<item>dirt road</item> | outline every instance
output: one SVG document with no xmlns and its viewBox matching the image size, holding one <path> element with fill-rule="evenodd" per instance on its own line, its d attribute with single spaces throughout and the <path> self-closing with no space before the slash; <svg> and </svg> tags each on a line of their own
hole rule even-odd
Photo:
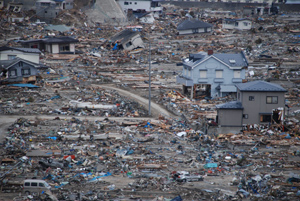
<svg viewBox="0 0 300 201">
<path fill-rule="evenodd" d="M 100 87 L 105 89 L 116 90 L 120 95 L 128 97 L 136 101 L 148 109 L 149 105 L 149 100 L 133 93 L 119 88 L 117 88 L 111 85 L 97 85 L 93 84 L 93 86 L 95 86 Z M 160 114 L 165 115 L 170 117 L 174 117 L 174 115 L 168 111 L 163 107 L 157 104 L 152 101 L 151 104 L 151 116 L 157 118 Z"/>
</svg>

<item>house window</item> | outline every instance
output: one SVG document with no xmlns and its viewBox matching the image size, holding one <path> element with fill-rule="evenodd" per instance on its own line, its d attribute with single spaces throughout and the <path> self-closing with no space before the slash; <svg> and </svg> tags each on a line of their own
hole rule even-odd
<svg viewBox="0 0 300 201">
<path fill-rule="evenodd" d="M 196 29 L 192 29 L 193 34 L 194 33 L 198 33 L 199 32 L 198 28 Z"/>
<path fill-rule="evenodd" d="M 126 47 L 130 47 L 132 44 L 132 42 L 128 42 L 127 44 L 126 42 Z"/>
<path fill-rule="evenodd" d="M 18 63 L 20 68 L 21 67 L 23 66 L 23 62 L 20 62 Z"/>
<path fill-rule="evenodd" d="M 132 4 L 132 2 L 129 3 Z"/>
<path fill-rule="evenodd" d="M 248 114 L 243 114 L 243 118 L 246 119 L 248 119 Z"/>
<path fill-rule="evenodd" d="M 15 70 L 10 70 L 9 72 L 10 76 L 17 76 L 17 71 Z"/>
<path fill-rule="evenodd" d="M 129 5 L 129 3 L 128 2 L 124 2 L 124 5 Z"/>
<path fill-rule="evenodd" d="M 271 122 L 271 114 L 263 114 L 265 115 L 260 115 L 260 122 Z"/>
<path fill-rule="evenodd" d="M 216 73 L 216 78 L 223 78 L 223 70 L 217 70 L 215 71 Z"/>
<path fill-rule="evenodd" d="M 135 5 L 137 5 L 137 2 L 135 2 Z"/>
<path fill-rule="evenodd" d="M 244 26 L 248 26 L 248 23 L 247 22 L 243 22 Z"/>
<path fill-rule="evenodd" d="M 70 49 L 69 45 L 61 45 L 60 48 L 60 52 L 70 51 Z"/>
<path fill-rule="evenodd" d="M 207 78 L 207 71 L 205 70 L 200 70 L 200 78 Z"/>
<path fill-rule="evenodd" d="M 267 96 L 266 99 L 266 103 L 269 104 L 278 104 L 278 96 Z"/>
<path fill-rule="evenodd" d="M 254 96 L 249 96 L 249 101 L 254 101 L 254 99 L 255 101 Z"/>
<path fill-rule="evenodd" d="M 241 78 L 241 71 L 237 70 L 235 70 L 234 73 L 234 78 Z"/>
<path fill-rule="evenodd" d="M 8 55 L 8 60 L 12 60 L 16 58 L 16 55 Z"/>
<path fill-rule="evenodd" d="M 30 69 L 22 69 L 22 75 L 30 75 Z"/>
<path fill-rule="evenodd" d="M 235 26 L 237 27 L 239 23 L 240 22 L 235 22 Z"/>
<path fill-rule="evenodd" d="M 44 12 L 47 13 L 47 11 Z"/>
</svg>

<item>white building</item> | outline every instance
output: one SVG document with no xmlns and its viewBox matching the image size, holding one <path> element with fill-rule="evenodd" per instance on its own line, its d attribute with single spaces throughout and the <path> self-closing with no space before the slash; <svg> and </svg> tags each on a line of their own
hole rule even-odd
<svg viewBox="0 0 300 201">
<path fill-rule="evenodd" d="M 248 19 L 244 18 L 242 19 L 223 19 L 222 28 L 225 29 L 233 29 L 244 30 L 248 30 L 252 28 L 252 21 Z"/>
<path fill-rule="evenodd" d="M 9 47 L 3 46 L 5 47 L 0 47 L 0 60 L 12 60 L 18 57 L 19 58 L 30 61 L 30 62 L 39 63 L 39 60 L 41 52 L 40 50 L 32 48 L 25 48 Z"/>
<path fill-rule="evenodd" d="M 148 12 L 153 12 L 154 16 L 155 17 L 159 17 L 159 14 L 161 14 L 164 8 L 160 7 L 159 2 L 162 0 L 115 0 L 117 1 L 124 12 L 126 14 L 129 9 L 135 12 L 143 10 L 144 10 Z"/>
</svg>

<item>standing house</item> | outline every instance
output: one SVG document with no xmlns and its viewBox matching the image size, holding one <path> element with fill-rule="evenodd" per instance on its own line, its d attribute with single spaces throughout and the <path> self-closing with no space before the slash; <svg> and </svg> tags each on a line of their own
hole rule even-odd
<svg viewBox="0 0 300 201">
<path fill-rule="evenodd" d="M 36 15 L 43 21 L 49 22 L 58 15 L 60 11 L 73 8 L 73 1 L 75 0 L 37 0 L 36 3 Z"/>
<path fill-rule="evenodd" d="M 2 46 L 4 47 L 0 47 L 0 61 L 3 60 L 12 60 L 16 58 L 21 58 L 28 61 L 35 63 L 39 63 L 39 62 L 41 51 L 37 49 L 29 48 L 24 48 L 10 47 Z"/>
<path fill-rule="evenodd" d="M 244 18 L 242 19 L 223 19 L 222 26 L 223 29 L 231 29 L 246 30 L 250 30 L 252 27 L 252 21 L 248 19 Z"/>
<path fill-rule="evenodd" d="M 178 33 L 180 35 L 189 34 L 206 33 L 211 32 L 212 30 L 212 25 L 208 23 L 203 22 L 198 20 L 185 20 L 180 23 L 179 23 L 177 27 Z"/>
<path fill-rule="evenodd" d="M 148 12 L 152 12 L 154 15 L 154 17 L 159 17 L 160 14 L 162 14 L 163 9 L 159 4 L 160 1 L 163 1 L 161 0 L 115 0 L 117 1 L 124 12 L 124 13 L 128 13 L 128 10 L 132 10 L 134 12 L 138 12 L 143 10 Z"/>
<path fill-rule="evenodd" d="M 0 69 L 2 74 L 1 79 L 1 83 L 10 83 L 15 82 L 13 83 L 19 82 L 17 83 L 24 82 L 22 83 L 31 82 L 35 82 L 38 71 L 37 69 L 42 66 L 39 62 L 39 58 L 41 53 L 39 49 L 24 48 L 8 47 L 0 47 Z"/>
<path fill-rule="evenodd" d="M 1 80 L 1 83 L 34 83 L 38 74 L 38 69 L 40 66 L 40 64 L 34 63 L 27 60 L 25 60 L 21 58 L 16 58 L 12 60 L 0 60 L 0 67 L 1 71 L 5 78 Z"/>
<path fill-rule="evenodd" d="M 287 91 L 282 87 L 276 84 L 271 83 L 263 81 L 252 81 L 254 82 L 243 83 L 237 84 L 237 101 L 227 103 L 216 106 L 218 113 L 218 124 L 223 127 L 228 126 L 240 126 L 250 124 L 269 124 L 274 122 L 279 123 L 283 120 L 284 114 L 285 100 L 284 95 Z"/>
<path fill-rule="evenodd" d="M 61 37 L 56 37 L 46 38 L 42 39 L 34 40 L 23 41 L 22 44 L 24 47 L 31 48 L 36 48 L 42 51 L 45 51 L 49 53 L 56 54 L 74 54 L 76 50 L 75 49 L 75 44 L 79 42 L 78 40 L 71 37 L 65 36 Z"/>
<path fill-rule="evenodd" d="M 111 42 L 117 44 L 118 49 L 131 50 L 135 49 L 136 48 L 144 48 L 144 44 L 139 33 L 128 29 L 124 29 L 126 30 L 121 31 L 111 38 Z"/>
<path fill-rule="evenodd" d="M 247 60 L 243 52 L 231 54 L 224 53 L 218 54 L 213 54 L 213 50 L 209 50 L 208 53 L 202 52 L 195 54 L 190 54 L 189 58 L 183 63 L 183 69 L 181 75 L 177 76 L 176 82 L 183 85 L 183 91 L 186 95 L 190 90 L 191 98 L 196 98 L 203 95 L 211 97 L 222 97 L 230 94 L 235 95 L 237 90 L 236 89 L 235 84 L 242 83 L 242 81 L 245 77 L 245 69 L 248 65 Z"/>
</svg>

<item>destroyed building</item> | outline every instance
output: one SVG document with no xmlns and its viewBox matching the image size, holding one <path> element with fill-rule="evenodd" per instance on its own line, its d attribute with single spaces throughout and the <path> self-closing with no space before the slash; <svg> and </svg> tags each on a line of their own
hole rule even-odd
<svg viewBox="0 0 300 201">
<path fill-rule="evenodd" d="M 261 16 L 251 16 L 253 30 L 240 30 L 222 29 L 222 19 L 226 17 L 243 18 L 242 3 L 236 4 L 217 2 L 176 1 L 181 7 L 176 6 L 170 1 L 163 3 L 164 12 L 151 24 L 132 21 L 127 24 L 116 16 L 123 13 L 116 1 L 100 0 L 86 2 L 75 0 L 75 9 L 62 11 L 53 21 L 59 26 L 48 26 L 32 17 L 36 12 L 23 10 L 26 19 L 19 23 L 8 21 L 7 16 L 15 12 L 1 10 L 0 44 L 13 49 L 5 50 L 5 59 L 14 55 L 26 58 L 39 58 L 41 63 L 51 68 L 38 70 L 39 76 L 34 85 L 19 82 L 15 84 L 4 83 L 0 85 L 0 181 L 1 187 L 0 200 L 132 200 L 155 201 L 182 200 L 245 200 L 299 200 L 300 194 L 299 148 L 300 142 L 300 90 L 298 14 L 270 15 L 265 13 Z M 188 15 L 195 15 L 214 26 L 213 31 L 202 34 L 177 35 L 177 25 Z M 127 49 L 118 46 L 124 37 L 114 41 L 110 39 L 126 29 L 135 30 L 145 41 L 144 48 Z M 259 88 L 268 89 L 265 85 L 288 90 L 275 92 L 244 91 L 235 85 L 255 83 L 264 80 L 268 82 L 258 84 Z M 49 39 L 54 42 L 62 36 L 75 39 L 74 49 L 54 44 L 44 44 L 38 40 Z M 33 56 L 28 52 L 20 52 L 22 44 L 43 50 L 42 54 Z M 31 192 L 28 187 L 43 184 L 46 191 Z M 181 93 L 181 87 L 195 77 L 186 94 Z M 241 127 L 244 115 L 248 114 L 248 125 Z M 149 115 L 149 87 L 151 91 L 151 115 Z M 274 118 L 271 122 L 259 122 L 262 115 L 265 119 Z M 176 77 L 184 78 L 184 83 L 176 83 Z M 185 70 L 196 69 L 191 76 Z M 15 63 L 14 68 L 21 68 L 22 63 Z M 258 122 L 251 125 L 252 115 Z M 243 98 L 238 100 L 237 92 L 241 93 Z M 222 119 L 217 122 L 218 111 Z M 204 86 L 215 84 L 211 89 Z M 286 107 L 287 111 L 281 111 L 281 107 Z M 223 108 L 217 108 L 221 104 L 225 104 Z M 231 82 L 227 85 L 227 76 Z"/>
<path fill-rule="evenodd" d="M 180 35 L 189 34 L 206 33 L 211 32 L 213 26 L 211 24 L 207 23 L 197 20 L 185 20 L 181 22 L 180 22 L 177 27 L 178 33 Z"/>
<path fill-rule="evenodd" d="M 251 20 L 247 19 L 230 19 L 226 18 L 228 19 L 223 19 L 223 23 L 222 25 L 223 29 L 233 29 L 244 30 L 248 30 L 252 28 L 252 24 Z"/>
<path fill-rule="evenodd" d="M 113 43 L 115 47 L 112 49 L 117 49 L 132 50 L 138 48 L 144 48 L 144 44 L 139 32 L 130 30 L 128 29 L 126 29 L 118 33 L 111 38 L 111 42 Z"/>
</svg>

